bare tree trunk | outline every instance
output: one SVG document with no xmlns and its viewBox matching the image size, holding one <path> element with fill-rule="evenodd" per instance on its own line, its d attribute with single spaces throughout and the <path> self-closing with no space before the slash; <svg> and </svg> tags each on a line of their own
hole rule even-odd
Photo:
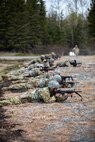
<svg viewBox="0 0 95 142">
<path fill-rule="evenodd" d="M 62 6 L 64 0 L 53 0 L 49 1 L 51 2 L 51 11 L 52 9 L 51 13 L 56 13 L 56 20 L 58 21 L 58 25 L 60 28 L 61 24 L 61 20 L 62 8 L 63 4 Z"/>
<path fill-rule="evenodd" d="M 75 8 L 76 16 L 78 13 L 78 0 L 74 0 Z"/>
<path fill-rule="evenodd" d="M 74 46 L 74 36 L 73 27 L 71 30 L 71 34 L 72 46 Z"/>
</svg>

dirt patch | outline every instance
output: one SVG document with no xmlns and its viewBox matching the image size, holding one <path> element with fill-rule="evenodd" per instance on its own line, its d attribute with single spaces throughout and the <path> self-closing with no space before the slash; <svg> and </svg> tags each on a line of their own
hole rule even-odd
<svg viewBox="0 0 95 142">
<path fill-rule="evenodd" d="M 76 88 L 80 89 L 82 91 L 81 95 L 83 96 L 83 101 L 81 102 L 79 97 L 74 94 L 73 98 L 69 98 L 63 103 L 53 103 L 49 104 L 41 103 L 28 103 L 24 104 L 1 107 L 0 108 L 0 142 L 95 142 L 95 62 L 95 56 L 87 56 L 85 57 L 80 57 L 80 59 L 83 63 L 81 67 L 70 67 L 61 68 L 63 76 L 64 75 L 72 75 L 74 78 L 74 80 L 79 82 L 76 86 Z M 65 57 L 61 59 L 62 61 L 66 58 Z M 69 58 L 67 57 L 66 57 L 67 60 Z"/>
</svg>

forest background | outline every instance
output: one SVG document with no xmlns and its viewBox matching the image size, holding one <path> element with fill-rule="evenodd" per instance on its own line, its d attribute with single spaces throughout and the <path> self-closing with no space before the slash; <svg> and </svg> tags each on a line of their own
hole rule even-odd
<svg viewBox="0 0 95 142">
<path fill-rule="evenodd" d="M 44 54 L 53 51 L 59 54 L 64 55 L 68 54 L 69 51 L 77 44 L 80 49 L 80 54 L 84 55 L 91 54 L 89 55 L 95 54 L 95 0 L 66 0 L 68 1 L 62 0 L 50 0 L 49 3 L 50 7 L 48 11 L 47 12 L 46 1 L 42 0 L 0 0 L 0 51 L 9 52 L 21 52 L 25 53 Z"/>
</svg>

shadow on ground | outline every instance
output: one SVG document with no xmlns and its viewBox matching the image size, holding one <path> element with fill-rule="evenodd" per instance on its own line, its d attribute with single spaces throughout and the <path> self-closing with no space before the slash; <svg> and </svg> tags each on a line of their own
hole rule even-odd
<svg viewBox="0 0 95 142">
<path fill-rule="evenodd" d="M 10 121 L 9 122 L 10 116 L 6 116 L 5 113 L 6 113 L 6 109 L 5 109 L 2 107 L 0 107 L 0 142 L 12 142 L 10 141 L 19 142 L 35 142 L 30 140 L 26 137 L 26 134 L 27 132 L 21 129 L 18 128 L 22 126 L 21 125 Z"/>
</svg>

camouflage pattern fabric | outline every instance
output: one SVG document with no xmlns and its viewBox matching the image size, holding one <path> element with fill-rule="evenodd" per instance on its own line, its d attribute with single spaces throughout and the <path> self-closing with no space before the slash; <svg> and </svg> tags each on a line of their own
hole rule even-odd
<svg viewBox="0 0 95 142">
<path fill-rule="evenodd" d="M 18 90 L 27 89 L 27 87 L 26 83 L 20 83 L 16 84 L 13 84 L 9 86 L 9 90 Z"/>
<path fill-rule="evenodd" d="M 47 86 L 48 80 L 47 78 L 41 78 L 39 82 L 39 87 L 42 88 Z"/>
<path fill-rule="evenodd" d="M 67 60 L 64 62 L 65 66 L 70 67 L 71 67 L 70 61 Z"/>
<path fill-rule="evenodd" d="M 75 46 L 72 50 L 75 54 L 77 57 L 79 54 L 80 50 L 76 44 Z"/>
<path fill-rule="evenodd" d="M 57 66 L 61 67 L 65 67 L 66 66 L 64 62 L 59 62 L 58 61 Z"/>
<path fill-rule="evenodd" d="M 33 92 L 31 96 L 32 98 L 32 100 L 42 101 L 46 103 L 52 102 L 56 100 L 55 97 L 51 97 L 50 94 L 49 88 L 48 87 L 44 87 L 46 88 L 38 89 L 34 92 Z"/>
<path fill-rule="evenodd" d="M 58 56 L 54 53 L 52 53 L 50 54 L 42 55 L 36 59 L 34 59 L 28 62 L 29 63 L 24 63 L 22 67 L 13 71 L 9 72 L 8 74 L 3 76 L 3 85 L 1 85 L 1 91 L 8 91 L 15 92 L 27 91 L 27 93 L 25 96 L 24 94 L 19 98 L 15 98 L 15 97 L 10 99 L 4 100 L 0 103 L 7 104 L 15 104 L 21 102 L 21 103 L 26 102 L 31 100 L 31 101 L 35 100 L 38 101 L 42 101 L 46 103 L 51 102 L 59 101 L 63 101 L 68 98 L 67 97 L 66 95 L 59 94 L 55 94 L 56 91 L 55 90 L 61 87 L 71 87 L 70 84 L 66 83 L 67 80 L 65 80 L 65 84 L 66 85 L 62 84 L 62 76 L 60 75 L 61 69 L 57 67 L 68 67 L 72 66 L 71 62 L 68 60 L 61 62 L 57 63 L 56 67 L 54 63 L 54 62 L 57 57 Z M 31 89 L 34 90 L 36 91 L 31 91 Z M 29 93 L 30 91 L 32 92 L 30 93 Z"/>
<path fill-rule="evenodd" d="M 55 97 L 57 102 L 63 101 L 62 102 L 66 100 L 68 97 L 68 96 L 60 94 L 60 93 L 56 94 Z"/>
</svg>

